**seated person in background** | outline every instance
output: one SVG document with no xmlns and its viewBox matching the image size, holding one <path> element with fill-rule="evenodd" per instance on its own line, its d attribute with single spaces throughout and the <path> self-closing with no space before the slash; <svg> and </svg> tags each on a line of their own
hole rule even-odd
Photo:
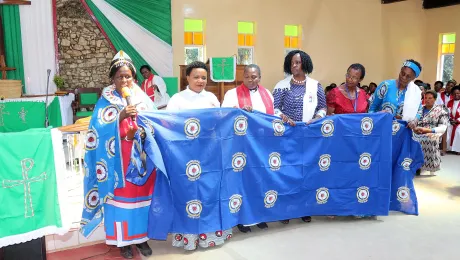
<svg viewBox="0 0 460 260">
<path fill-rule="evenodd" d="M 367 96 L 367 94 L 369 90 L 369 89 L 368 85 L 362 85 L 361 87 L 362 91 L 363 89 L 366 94 Z"/>
<path fill-rule="evenodd" d="M 440 98 L 444 104 L 445 105 L 447 106 L 448 102 L 453 99 L 453 96 L 451 94 L 452 88 L 454 88 L 456 84 L 456 82 L 455 80 L 451 80 L 447 82 L 446 86 L 445 91 L 442 91 L 440 95 Z"/>
<path fill-rule="evenodd" d="M 434 89 L 436 93 L 440 93 L 441 91 L 444 87 L 444 85 L 442 81 L 436 81 L 434 85 Z"/>
<path fill-rule="evenodd" d="M 373 82 L 372 82 L 369 84 L 368 99 L 369 104 L 371 104 L 373 100 L 373 95 L 375 91 L 377 88 L 377 84 Z"/>
<path fill-rule="evenodd" d="M 170 98 L 167 92 L 166 84 L 163 79 L 159 76 L 153 74 L 150 65 L 144 65 L 140 67 L 140 71 L 144 79 L 143 84 L 142 82 L 141 88 L 154 103 L 158 109 L 165 108 Z"/>
<path fill-rule="evenodd" d="M 448 110 L 442 105 L 436 105 L 435 102 L 438 94 L 432 90 L 427 90 L 425 96 L 425 104 L 423 108 L 422 116 L 418 122 L 417 126 L 414 130 L 415 134 L 421 134 L 420 141 L 424 154 L 424 164 L 421 169 L 423 171 L 429 171 L 433 176 L 435 172 L 440 170 L 441 158 L 440 150 L 438 149 L 441 137 L 445 132 L 447 128 L 449 120 L 448 117 Z"/>
<path fill-rule="evenodd" d="M 457 86 L 451 89 L 451 96 L 454 98 L 448 102 L 447 107 L 449 111 L 450 123 L 448 127 L 447 138 L 447 149 L 459 155 L 460 155 L 460 128 L 458 127 L 460 123 L 460 86 Z"/>
<path fill-rule="evenodd" d="M 349 66 L 349 67 L 345 75 L 346 79 L 346 83 L 341 85 L 336 88 L 332 89 L 327 96 L 327 115 L 338 114 L 363 113 L 366 113 L 368 105 L 366 93 L 364 90 L 359 88 L 358 85 L 364 78 L 365 74 L 365 69 L 363 65 L 359 64 L 353 64 Z"/>
</svg>

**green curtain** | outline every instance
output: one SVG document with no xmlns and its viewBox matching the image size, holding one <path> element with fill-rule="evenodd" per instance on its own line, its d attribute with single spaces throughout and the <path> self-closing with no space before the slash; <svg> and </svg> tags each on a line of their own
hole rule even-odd
<svg viewBox="0 0 460 260">
<path fill-rule="evenodd" d="M 17 70 L 7 72 L 7 78 L 10 79 L 21 80 L 23 84 L 23 93 L 25 93 L 24 67 L 23 62 L 22 45 L 21 30 L 19 9 L 19 5 L 0 5 L 0 10 L 4 32 L 5 56 L 5 61 L 8 67 L 13 67 Z"/>
<path fill-rule="evenodd" d="M 170 45 L 172 45 L 172 35 L 171 12 L 171 0 L 122 0 L 105 0 L 111 5 L 143 27 Z"/>
<path fill-rule="evenodd" d="M 91 0 L 86 0 L 86 2 L 89 7 L 94 14 L 94 15 L 99 22 L 113 44 L 118 51 L 122 50 L 130 56 L 134 64 L 137 68 L 144 64 L 148 64 L 136 50 L 122 35 L 104 15 Z M 139 70 L 138 72 L 138 79 L 141 78 Z M 158 74 L 156 72 L 152 71 L 154 74 Z"/>
</svg>

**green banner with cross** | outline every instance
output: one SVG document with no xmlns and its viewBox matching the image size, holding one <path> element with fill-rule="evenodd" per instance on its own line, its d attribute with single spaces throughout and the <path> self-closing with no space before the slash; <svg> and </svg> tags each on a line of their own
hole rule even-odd
<svg viewBox="0 0 460 260">
<path fill-rule="evenodd" d="M 35 231 L 62 227 L 61 216 L 58 195 L 51 128 L 45 129 L 32 129 L 16 133 L 0 133 L 0 173 L 0 247 L 7 245 L 13 241 L 20 241 L 29 238 L 38 237 L 42 234 Z"/>
<path fill-rule="evenodd" d="M 0 132 L 18 132 L 33 128 L 44 128 L 45 122 L 45 102 L 27 101 L 16 101 L 12 102 L 6 101 L 0 101 Z M 60 127 L 62 124 L 60 105 L 58 97 L 53 99 L 48 108 L 50 125 L 54 127 Z"/>
<path fill-rule="evenodd" d="M 215 57 L 210 59 L 210 72 L 211 80 L 215 82 L 232 82 L 236 80 L 236 57 L 232 56 L 233 57 Z"/>
</svg>

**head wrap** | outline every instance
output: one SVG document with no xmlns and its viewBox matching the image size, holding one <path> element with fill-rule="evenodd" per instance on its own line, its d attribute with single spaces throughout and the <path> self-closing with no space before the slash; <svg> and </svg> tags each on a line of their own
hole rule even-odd
<svg viewBox="0 0 460 260">
<path fill-rule="evenodd" d="M 412 69 L 414 71 L 416 79 L 420 74 L 421 72 L 421 70 L 415 63 L 408 60 L 404 62 L 403 67 L 408 67 Z"/>
<path fill-rule="evenodd" d="M 111 65 L 109 71 L 111 71 L 114 67 L 117 68 L 123 66 L 127 66 L 134 71 L 135 74 L 136 72 L 136 70 L 130 57 L 122 50 L 120 50 L 114 57 L 112 60 Z"/>
</svg>

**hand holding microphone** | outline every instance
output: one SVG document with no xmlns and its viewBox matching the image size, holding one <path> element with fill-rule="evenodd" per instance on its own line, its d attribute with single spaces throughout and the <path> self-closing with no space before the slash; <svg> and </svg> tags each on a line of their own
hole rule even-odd
<svg viewBox="0 0 460 260">
<path fill-rule="evenodd" d="M 127 87 L 123 87 L 122 90 L 122 94 L 123 98 L 125 98 L 127 102 L 127 105 L 121 113 L 120 116 L 120 120 L 123 120 L 128 117 L 132 117 L 131 118 L 134 122 L 136 121 L 137 111 L 136 107 L 132 105 L 131 96 L 131 92 L 129 88 Z"/>
</svg>

